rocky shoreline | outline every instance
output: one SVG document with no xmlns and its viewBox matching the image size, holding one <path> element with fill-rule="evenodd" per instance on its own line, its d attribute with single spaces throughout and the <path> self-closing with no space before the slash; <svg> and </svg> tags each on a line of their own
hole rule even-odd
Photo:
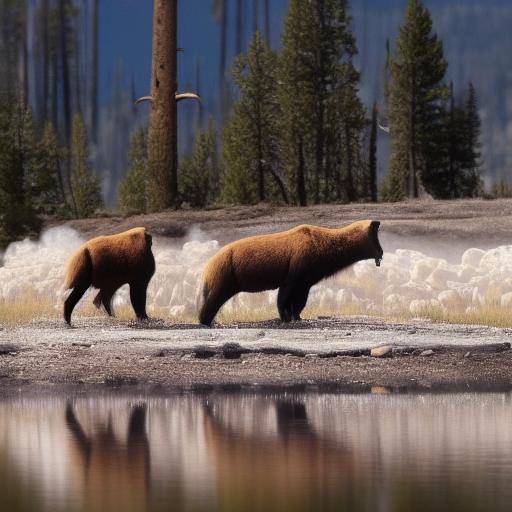
<svg viewBox="0 0 512 512">
<path fill-rule="evenodd" d="M 208 329 L 153 323 L 145 326 L 107 319 L 87 318 L 81 320 L 75 329 L 67 329 L 59 322 L 45 322 L 20 328 L 0 330 L 0 385 L 5 393 L 17 389 L 108 387 L 121 387 L 190 390 L 263 388 L 288 386 L 312 389 L 330 389 L 384 392 L 406 390 L 512 390 L 512 351 L 509 346 L 510 330 L 475 326 L 458 326 L 424 323 L 390 324 L 378 319 L 363 318 L 311 320 L 282 328 L 276 321 Z"/>
</svg>

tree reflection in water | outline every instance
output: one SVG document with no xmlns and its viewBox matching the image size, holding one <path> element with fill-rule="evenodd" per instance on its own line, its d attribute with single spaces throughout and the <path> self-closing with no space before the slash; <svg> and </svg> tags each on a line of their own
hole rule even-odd
<svg viewBox="0 0 512 512">
<path fill-rule="evenodd" d="M 512 474 L 512 402 L 509 394 L 383 395 L 290 394 L 285 392 L 272 394 L 222 394 L 157 397 L 106 395 L 75 398 L 21 398 L 0 401 L 0 511 L 73 511 L 250 510 L 394 510 L 509 510 L 512 497 L 509 481 Z"/>
</svg>

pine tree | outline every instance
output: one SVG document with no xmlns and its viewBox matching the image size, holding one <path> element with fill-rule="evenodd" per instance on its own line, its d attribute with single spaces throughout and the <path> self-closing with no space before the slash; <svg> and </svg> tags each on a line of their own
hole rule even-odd
<svg viewBox="0 0 512 512">
<path fill-rule="evenodd" d="M 184 159 L 180 169 L 181 191 L 181 200 L 185 203 L 194 208 L 203 208 L 214 202 L 218 192 L 219 172 L 217 163 L 216 142 L 216 132 L 214 123 L 211 119 L 207 131 L 196 133 L 195 147 L 192 155 Z"/>
<path fill-rule="evenodd" d="M 286 17 L 279 70 L 279 98 L 283 112 L 281 125 L 282 157 L 291 187 L 294 202 L 301 204 L 312 202 L 356 199 L 357 175 L 360 171 L 360 146 L 362 130 L 364 126 L 364 110 L 358 96 L 359 74 L 352 63 L 357 51 L 350 25 L 352 19 L 348 16 L 346 1 L 334 0 L 292 0 Z"/>
<path fill-rule="evenodd" d="M 502 175 L 499 180 L 495 182 L 492 188 L 491 193 L 494 198 L 512 198 L 512 187 L 506 177 Z"/>
<path fill-rule="evenodd" d="M 102 206 L 101 187 L 99 178 L 90 170 L 88 143 L 85 126 L 82 118 L 79 114 L 75 114 L 73 121 L 72 130 L 71 155 L 71 190 L 74 203 L 75 215 L 79 218 L 84 218 L 89 217 L 98 209 Z"/>
<path fill-rule="evenodd" d="M 28 235 L 37 233 L 40 227 L 40 223 L 32 204 L 28 178 L 33 157 L 31 152 L 34 133 L 31 112 L 24 107 L 2 99 L 0 103 L 0 248 L 4 248 L 11 242 Z"/>
<path fill-rule="evenodd" d="M 145 129 L 139 128 L 132 134 L 129 152 L 129 168 L 124 178 L 120 184 L 119 190 L 118 207 L 121 212 L 126 215 L 145 213 L 147 209 L 147 193 L 148 171 L 147 138 L 147 133 Z"/>
<path fill-rule="evenodd" d="M 41 215 L 52 216 L 66 217 L 69 213 L 65 198 L 65 190 L 62 175 L 63 153 L 59 147 L 58 137 L 50 121 L 45 126 L 41 140 L 36 143 L 35 148 L 32 168 L 30 174 L 30 190 L 36 212 Z"/>
<path fill-rule="evenodd" d="M 465 110 L 465 122 L 466 126 L 465 135 L 465 159 L 464 166 L 466 170 L 465 191 L 465 195 L 474 197 L 475 195 L 479 194 L 482 188 L 481 177 L 481 145 L 480 141 L 481 131 L 481 121 L 478 109 L 478 100 L 476 91 L 474 86 L 470 81 L 468 91 L 468 97 Z"/>
<path fill-rule="evenodd" d="M 479 142 L 480 122 L 477 111 L 475 91 L 470 88 L 466 105 L 458 106 L 453 90 L 453 84 L 450 82 L 448 100 L 444 110 L 444 117 L 435 138 L 437 142 L 436 147 L 441 164 L 437 170 L 430 175 L 428 185 L 429 192 L 437 199 L 449 199 L 465 197 L 474 197 L 479 194 L 481 187 L 479 165 Z"/>
<path fill-rule="evenodd" d="M 234 104 L 232 117 L 228 122 L 223 134 L 223 197 L 227 202 L 234 203 L 252 204 L 267 200 L 288 202 L 285 186 L 279 174 L 279 162 L 278 158 L 279 136 L 278 121 L 280 109 L 276 92 L 276 74 L 277 58 L 275 53 L 270 49 L 260 33 L 256 32 L 249 47 L 247 55 L 240 55 L 236 61 L 233 71 L 234 81 L 239 91 L 239 100 Z"/>
<path fill-rule="evenodd" d="M 386 91 L 392 150 L 388 180 L 383 194 L 387 200 L 400 200 L 407 196 L 418 197 L 422 183 L 428 191 L 440 166 L 437 135 L 443 119 L 442 105 L 447 95 L 447 88 L 442 83 L 448 65 L 443 56 L 443 44 L 432 31 L 432 22 L 430 14 L 420 0 L 408 0 L 404 25 L 400 29 L 396 44 L 395 55 L 389 59 L 390 80 Z"/>
</svg>

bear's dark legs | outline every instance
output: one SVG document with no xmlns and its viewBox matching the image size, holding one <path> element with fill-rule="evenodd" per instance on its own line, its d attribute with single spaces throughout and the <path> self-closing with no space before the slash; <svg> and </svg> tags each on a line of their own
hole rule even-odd
<svg viewBox="0 0 512 512">
<path fill-rule="evenodd" d="M 138 283 L 130 283 L 130 297 L 132 306 L 136 315 L 138 320 L 144 320 L 148 318 L 146 312 L 146 297 L 148 282 Z"/>
<path fill-rule="evenodd" d="M 294 290 L 290 299 L 291 305 L 292 316 L 293 320 L 297 321 L 301 320 L 300 314 L 306 305 L 310 289 L 307 285 L 298 285 Z"/>
<path fill-rule="evenodd" d="M 292 311 L 291 304 L 290 300 L 292 295 L 293 289 L 291 285 L 286 285 L 279 288 L 277 300 L 277 306 L 280 318 L 284 322 L 290 322 L 292 318 Z"/>
<path fill-rule="evenodd" d="M 90 286 L 89 282 L 88 284 L 82 284 L 74 287 L 72 291 L 68 297 L 65 301 L 64 306 L 64 317 L 66 322 L 70 325 L 71 320 L 71 316 L 74 309 L 76 305 Z"/>
<path fill-rule="evenodd" d="M 102 304 L 106 312 L 110 316 L 114 316 L 112 308 L 112 299 L 115 292 L 105 289 L 100 289 L 93 302 L 94 305 L 99 309 Z"/>
<path fill-rule="evenodd" d="M 207 326 L 210 326 L 218 312 L 225 303 L 238 292 L 229 291 L 225 290 L 223 291 L 213 291 L 208 293 L 201 308 L 199 316 L 200 323 Z"/>
</svg>

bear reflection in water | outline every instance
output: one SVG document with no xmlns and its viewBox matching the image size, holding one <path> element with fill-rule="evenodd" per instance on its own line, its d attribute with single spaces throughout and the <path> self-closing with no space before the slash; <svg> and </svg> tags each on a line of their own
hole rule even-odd
<svg viewBox="0 0 512 512">
<path fill-rule="evenodd" d="M 71 404 L 58 398 L 0 400 L 0 492 L 3 510 L 64 510 L 68 511 L 167 510 L 389 510 L 404 511 L 449 510 L 510 510 L 512 467 L 512 396 L 506 393 L 486 394 L 356 395 L 280 393 L 270 394 L 214 394 L 161 397 L 125 398 L 110 395 L 76 398 Z M 30 499 L 39 500 L 32 508 L 19 508 L 16 504 Z"/>
</svg>

